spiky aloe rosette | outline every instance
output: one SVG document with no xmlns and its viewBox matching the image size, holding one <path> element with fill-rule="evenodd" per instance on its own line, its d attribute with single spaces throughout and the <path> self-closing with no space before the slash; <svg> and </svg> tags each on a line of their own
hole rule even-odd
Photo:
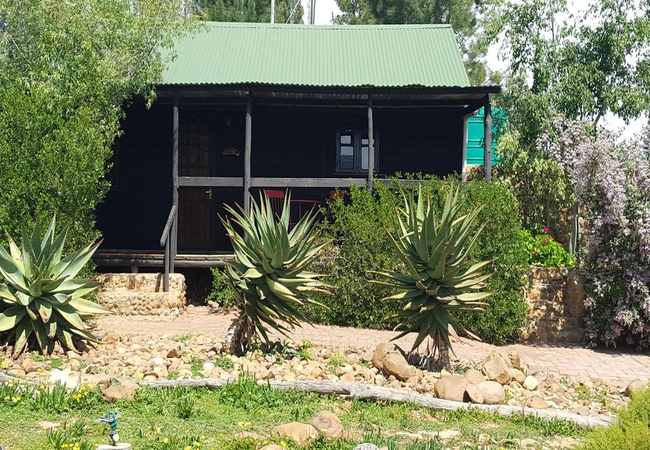
<svg viewBox="0 0 650 450">
<path fill-rule="evenodd" d="M 461 310 L 480 310 L 486 303 L 480 301 L 494 293 L 490 292 L 476 292 L 486 287 L 486 281 L 491 275 L 481 271 L 491 260 L 469 264 L 469 254 L 484 227 L 477 222 L 481 206 L 462 216 L 458 190 L 449 191 L 439 220 L 429 197 L 425 198 L 419 188 L 416 201 L 413 193 L 403 194 L 404 208 L 397 211 L 401 236 L 397 238 L 388 233 L 399 257 L 403 264 L 403 272 L 375 273 L 389 279 L 385 281 L 372 280 L 372 282 L 400 289 L 399 293 L 383 299 L 407 301 L 402 311 L 393 316 L 400 319 L 399 327 L 405 329 L 394 340 L 412 332 L 418 333 L 411 352 L 415 350 L 428 337 L 433 340 L 429 356 L 434 356 L 438 347 L 450 348 L 450 334 L 458 339 L 456 328 L 460 327 L 453 314 Z M 468 330 L 462 329 L 470 336 L 479 339 Z"/>
<path fill-rule="evenodd" d="M 55 221 L 54 217 L 41 240 L 42 228 L 38 220 L 31 235 L 24 229 L 20 249 L 8 235 L 9 251 L 0 245 L 0 271 L 5 283 L 0 283 L 0 332 L 10 331 L 14 336 L 14 357 L 18 356 L 34 339 L 43 354 L 51 353 L 57 340 L 65 348 L 76 349 L 73 337 L 77 336 L 92 341 L 97 341 L 82 320 L 98 314 L 108 314 L 112 311 L 82 297 L 99 288 L 99 283 L 84 278 L 75 278 L 99 246 L 99 243 L 88 245 L 62 259 L 67 232 L 67 228 L 56 236 L 55 231 Z"/>
<path fill-rule="evenodd" d="M 320 251 L 327 243 L 317 243 L 318 233 L 314 227 L 316 214 L 312 211 L 302 217 L 290 231 L 290 194 L 286 195 L 280 216 L 276 217 L 268 198 L 261 194 L 259 203 L 252 199 L 249 214 L 240 206 L 225 206 L 229 218 L 220 218 L 231 241 L 237 260 L 226 265 L 226 280 L 234 295 L 239 314 L 229 332 L 227 346 L 232 353 L 241 353 L 257 331 L 266 342 L 270 342 L 268 332 L 274 330 L 287 336 L 290 327 L 300 326 L 300 322 L 309 322 L 299 309 L 306 305 L 323 305 L 309 298 L 308 294 L 321 293 L 331 294 L 327 289 L 332 287 L 321 282 L 320 275 L 307 270 Z M 233 224 L 242 228 L 240 233 Z"/>
</svg>

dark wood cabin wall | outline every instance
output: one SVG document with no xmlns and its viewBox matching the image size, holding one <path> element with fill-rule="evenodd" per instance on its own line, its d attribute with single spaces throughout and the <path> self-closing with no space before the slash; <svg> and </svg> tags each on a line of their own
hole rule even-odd
<svg viewBox="0 0 650 450">
<path fill-rule="evenodd" d="M 142 104 L 136 104 L 127 111 L 123 135 L 116 146 L 116 167 L 112 170 L 113 186 L 104 203 L 98 209 L 98 226 L 105 238 L 103 249 L 158 250 L 158 243 L 171 203 L 171 185 L 172 105 L 157 104 L 147 111 Z M 367 109 L 272 108 L 265 106 L 253 107 L 252 177 L 336 177 L 336 160 L 337 132 L 348 127 L 367 130 Z M 391 110 L 376 108 L 374 116 L 379 153 L 377 172 L 381 175 L 391 175 L 398 171 L 432 173 L 443 176 L 462 168 L 462 119 L 429 110 Z M 181 101 L 180 110 L 181 125 L 190 123 L 211 125 L 214 135 L 213 176 L 243 177 L 243 164 L 245 111 L 244 106 L 186 106 Z M 241 203 L 243 198 L 242 188 L 214 188 L 215 250 L 228 250 L 229 244 L 223 228 L 216 218 L 217 214 L 225 215 L 223 204 Z M 322 199 L 329 197 L 330 188 L 308 189 L 293 188 L 293 198 Z M 340 174 L 347 179 L 351 174 Z M 257 198 L 257 189 L 252 193 Z"/>
<path fill-rule="evenodd" d="M 97 225 L 105 238 L 101 248 L 142 250 L 158 248 L 160 236 L 170 209 L 172 200 L 171 160 L 172 108 L 167 105 L 156 105 L 148 110 L 139 102 L 128 108 L 127 117 L 123 124 L 123 135 L 118 139 L 114 149 L 114 165 L 109 175 L 112 185 L 104 203 L 99 206 L 97 212 Z"/>
</svg>

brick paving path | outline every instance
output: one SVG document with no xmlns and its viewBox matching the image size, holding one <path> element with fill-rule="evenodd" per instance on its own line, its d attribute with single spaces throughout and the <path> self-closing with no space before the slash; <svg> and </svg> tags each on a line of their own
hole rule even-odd
<svg viewBox="0 0 650 450">
<path fill-rule="evenodd" d="M 598 379 L 622 386 L 637 378 L 647 381 L 650 379 L 650 354 L 637 353 L 633 351 L 601 348 L 595 349 L 588 349 L 581 346 L 571 345 L 530 344 L 526 345 L 517 344 L 500 347 L 517 351 L 526 363 L 540 371 L 558 376 L 576 377 L 581 380 Z M 152 316 L 106 317 L 99 320 L 98 329 L 103 331 L 123 334 L 158 337 L 163 335 L 174 336 L 186 334 L 200 334 L 223 339 L 233 317 L 232 315 L 210 314 L 205 306 L 190 306 L 182 316 L 175 318 Z M 319 325 L 307 326 L 292 333 L 293 341 L 309 340 L 313 343 L 327 346 L 371 348 L 382 342 L 390 341 L 395 332 Z M 473 341 L 453 345 L 459 358 L 477 360 L 486 357 L 496 346 Z M 408 335 L 395 342 L 406 350 L 410 349 L 415 335 Z"/>
</svg>

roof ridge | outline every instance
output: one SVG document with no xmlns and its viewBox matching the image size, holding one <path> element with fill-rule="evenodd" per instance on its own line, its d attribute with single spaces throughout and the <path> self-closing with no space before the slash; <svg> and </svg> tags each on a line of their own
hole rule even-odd
<svg viewBox="0 0 650 450">
<path fill-rule="evenodd" d="M 228 22 L 202 21 L 205 25 L 221 28 L 294 28 L 317 30 L 338 30 L 342 29 L 359 31 L 365 29 L 409 29 L 426 28 L 424 29 L 440 28 L 444 29 L 448 28 L 452 28 L 451 24 L 379 24 L 357 25 L 320 25 L 298 24 L 275 23 L 243 22 Z"/>
</svg>

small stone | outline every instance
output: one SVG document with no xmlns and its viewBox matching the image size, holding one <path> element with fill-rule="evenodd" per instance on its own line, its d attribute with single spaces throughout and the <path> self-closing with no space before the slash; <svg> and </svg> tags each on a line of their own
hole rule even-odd
<svg viewBox="0 0 650 450">
<path fill-rule="evenodd" d="M 371 443 L 361 443 L 354 447 L 353 450 L 381 450 L 377 446 Z"/>
<path fill-rule="evenodd" d="M 514 368 L 509 368 L 509 373 L 511 377 L 511 381 L 515 381 L 519 383 L 519 384 L 523 384 L 526 378 L 526 376 L 521 370 Z"/>
<path fill-rule="evenodd" d="M 483 372 L 485 373 L 489 380 L 495 381 L 503 385 L 509 384 L 511 380 L 508 363 L 499 355 L 495 355 L 490 359 L 486 361 L 483 367 Z"/>
<path fill-rule="evenodd" d="M 312 425 L 296 422 L 292 422 L 275 427 L 271 432 L 272 437 L 293 439 L 298 445 L 305 447 L 310 446 L 318 437 L 318 432 Z"/>
<path fill-rule="evenodd" d="M 502 385 L 495 381 L 484 381 L 476 386 L 481 395 L 483 399 L 483 403 L 488 404 L 501 404 L 505 402 L 505 391 Z"/>
<path fill-rule="evenodd" d="M 384 342 L 379 344 L 375 349 L 373 353 L 372 360 L 372 365 L 377 368 L 381 370 L 383 369 L 383 362 L 385 357 L 388 352 L 397 350 L 394 344 Z"/>
<path fill-rule="evenodd" d="M 466 387 L 466 392 L 469 398 L 473 403 L 478 404 L 482 404 L 484 403 L 484 399 L 478 386 L 478 384 L 468 384 Z"/>
<path fill-rule="evenodd" d="M 251 432 L 247 431 L 243 431 L 243 432 L 236 433 L 234 437 L 235 437 L 236 440 L 242 440 L 251 439 L 257 441 L 261 441 L 265 439 L 264 437 L 258 434 Z"/>
<path fill-rule="evenodd" d="M 448 430 L 443 430 L 439 432 L 438 433 L 438 438 L 441 440 L 445 441 L 452 440 L 458 438 L 461 434 L 461 432 L 457 430 L 450 429 Z"/>
<path fill-rule="evenodd" d="M 539 381 L 535 377 L 528 375 L 525 379 L 523 383 L 523 387 L 531 391 L 536 389 L 539 385 Z"/>
<path fill-rule="evenodd" d="M 41 421 L 40 423 L 39 421 L 39 426 L 43 429 L 47 430 L 51 429 L 55 429 L 61 426 L 61 424 L 57 422 Z"/>
<path fill-rule="evenodd" d="M 124 399 L 132 400 L 134 399 L 137 388 L 134 388 L 121 385 L 113 385 L 102 391 L 103 395 L 105 399 L 108 403 L 112 403 Z"/>
<path fill-rule="evenodd" d="M 354 373 L 350 372 L 347 372 L 342 375 L 340 379 L 343 382 L 355 382 L 355 377 Z"/>
<path fill-rule="evenodd" d="M 132 450 L 132 448 L 131 444 L 127 443 L 118 443 L 117 445 L 107 444 L 98 445 L 97 450 Z"/>
<path fill-rule="evenodd" d="M 341 438 L 343 434 L 343 427 L 339 418 L 334 414 L 328 411 L 322 411 L 317 413 L 310 419 L 309 424 L 313 426 L 318 432 L 322 436 L 327 439 L 337 440 Z"/>
<path fill-rule="evenodd" d="M 647 385 L 643 381 L 639 379 L 636 379 L 629 383 L 625 389 L 624 394 L 625 397 L 630 397 L 631 393 L 636 390 L 642 389 Z"/>
<path fill-rule="evenodd" d="M 481 383 L 486 380 L 485 379 L 484 375 L 480 372 L 477 370 L 473 369 L 469 369 L 464 375 L 467 380 L 468 384 L 477 384 Z"/>
<path fill-rule="evenodd" d="M 549 408 L 549 406 L 547 402 L 542 398 L 538 396 L 534 396 L 530 398 L 526 401 L 526 406 L 537 409 L 545 409 Z"/>
<path fill-rule="evenodd" d="M 383 360 L 383 370 L 386 375 L 392 376 L 401 381 L 405 381 L 412 376 L 412 369 L 402 354 L 397 351 L 391 351 L 386 354 Z"/>
<path fill-rule="evenodd" d="M 285 448 L 280 446 L 276 444 L 270 444 L 259 449 L 262 450 L 286 450 Z"/>
<path fill-rule="evenodd" d="M 214 363 L 210 362 L 205 362 L 202 367 L 203 371 L 207 372 L 211 372 L 215 367 Z"/>
</svg>

